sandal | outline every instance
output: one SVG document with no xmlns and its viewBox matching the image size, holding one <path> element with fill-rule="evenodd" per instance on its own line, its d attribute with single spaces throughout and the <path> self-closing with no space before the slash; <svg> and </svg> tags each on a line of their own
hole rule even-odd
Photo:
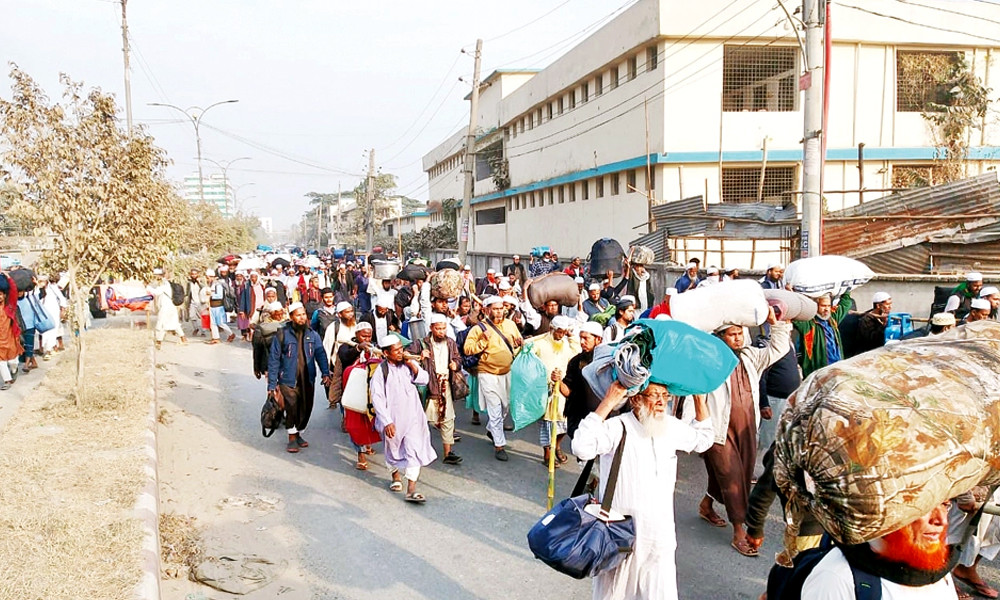
<svg viewBox="0 0 1000 600">
<path fill-rule="evenodd" d="M 556 451 L 556 458 L 558 463 L 563 464 L 568 463 L 568 457 L 562 450 L 558 449 Z"/>
<path fill-rule="evenodd" d="M 355 468 L 360 471 L 364 471 L 368 470 L 368 463 L 366 462 L 360 462 L 360 461 L 356 463 Z"/>
<path fill-rule="evenodd" d="M 746 539 L 743 539 L 738 542 L 731 542 L 732 547 L 743 556 L 752 557 L 759 557 L 759 551 L 750 544 Z"/>
<path fill-rule="evenodd" d="M 412 494 L 407 494 L 404 498 L 405 501 L 413 503 L 423 503 L 427 500 L 421 493 L 416 492 Z"/>
<path fill-rule="evenodd" d="M 953 578 L 961 582 L 972 589 L 972 590 L 976 595 L 991 599 L 997 599 L 1000 594 L 997 590 L 991 587 L 984 581 L 974 581 L 968 578 L 952 573 Z"/>
<path fill-rule="evenodd" d="M 403 492 L 403 485 L 402 481 L 394 481 L 389 485 L 389 490 L 393 492 Z"/>
<path fill-rule="evenodd" d="M 7 390 L 11 388 L 12 386 L 12 382 L 5 382 L 1 385 L 0 386 L 0 390 Z"/>
<path fill-rule="evenodd" d="M 549 463 L 549 459 L 548 458 L 543 456 L 541 460 L 541 462 L 544 466 L 548 467 Z M 561 468 L 561 464 L 557 459 L 554 463 L 554 468 L 557 469 Z"/>
<path fill-rule="evenodd" d="M 699 517 L 713 526 L 722 528 L 726 527 L 726 522 L 718 514 L 713 511 L 710 513 L 706 513 L 699 510 Z"/>
<path fill-rule="evenodd" d="M 364 451 L 365 454 L 370 455 L 375 455 L 376 451 L 370 446 L 368 446 Z"/>
</svg>

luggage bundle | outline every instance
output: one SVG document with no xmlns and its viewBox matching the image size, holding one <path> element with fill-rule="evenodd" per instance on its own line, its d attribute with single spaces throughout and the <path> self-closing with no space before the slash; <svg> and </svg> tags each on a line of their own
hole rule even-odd
<svg viewBox="0 0 1000 600">
<path fill-rule="evenodd" d="M 633 246 L 630 251 L 631 257 L 630 261 L 632 264 L 647 265 L 653 263 L 655 260 L 655 254 L 652 249 L 644 246 Z"/>
<path fill-rule="evenodd" d="M 785 272 L 785 280 L 792 290 L 813 298 L 828 294 L 835 298 L 870 281 L 876 275 L 868 266 L 856 260 L 842 256 L 825 255 L 796 260 L 789 264 Z"/>
<path fill-rule="evenodd" d="M 561 306 L 576 307 L 580 301 L 580 293 L 573 277 L 561 272 L 552 272 L 537 278 L 529 280 L 527 292 L 528 299 L 532 306 L 540 310 L 549 300 L 556 300 Z"/>
<path fill-rule="evenodd" d="M 448 299 L 452 299 L 456 298 L 461 294 L 463 287 L 463 280 L 461 274 L 457 270 L 450 268 L 437 271 L 432 275 L 430 281 L 432 297 Z"/>
<path fill-rule="evenodd" d="M 426 279 L 429 270 L 425 266 L 413 263 L 411 263 L 404 266 L 397 276 L 398 278 L 412 283 L 417 281 L 420 279 Z"/>
<path fill-rule="evenodd" d="M 622 260 L 624 253 L 623 248 L 619 242 L 610 238 L 603 238 L 596 241 L 592 246 L 589 258 L 590 263 L 589 270 L 591 277 L 603 277 L 608 271 L 612 271 L 616 276 L 621 276 Z"/>
<path fill-rule="evenodd" d="M 673 319 L 684 322 L 702 331 L 712 333 L 724 324 L 729 324 L 753 327 L 762 324 L 768 317 L 768 304 L 762 289 L 756 281 L 745 279 L 737 279 L 695 289 L 671 297 L 670 306 L 670 313 Z"/>
<path fill-rule="evenodd" d="M 374 272 L 373 274 L 375 279 L 383 280 L 384 279 L 394 279 L 400 271 L 400 266 L 398 262 L 385 260 L 377 260 L 373 259 L 371 262 Z"/>
<path fill-rule="evenodd" d="M 774 471 L 776 483 L 787 496 L 786 552 L 794 557 L 794 537 L 806 511 L 814 515 L 835 540 L 844 544 L 858 544 L 884 535 L 928 513 L 935 505 L 976 486 L 1000 483 L 1000 397 L 1000 323 L 982 320 L 930 338 L 909 339 L 837 363 L 813 373 L 789 399 L 789 405 L 778 425 Z"/>
<path fill-rule="evenodd" d="M 814 318 L 816 314 L 816 304 L 814 300 L 799 293 L 786 290 L 766 289 L 763 293 L 769 304 L 782 306 L 782 314 L 777 315 L 779 319 L 798 320 L 810 320 Z"/>
</svg>

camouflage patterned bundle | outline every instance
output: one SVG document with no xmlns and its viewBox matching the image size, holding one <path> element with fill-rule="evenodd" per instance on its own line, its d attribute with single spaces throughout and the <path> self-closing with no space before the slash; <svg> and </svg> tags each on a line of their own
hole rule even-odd
<svg viewBox="0 0 1000 600">
<path fill-rule="evenodd" d="M 936 336 L 905 341 L 840 362 L 812 374 L 790 398 L 790 406 L 781 417 L 776 445 L 774 473 L 777 483 L 789 499 L 785 543 L 789 556 L 794 556 L 794 539 L 803 514 L 810 511 L 837 541 L 854 545 L 882 536 L 928 513 L 935 505 L 980 484 L 989 485 L 1000 482 L 1000 323 L 982 320 Z"/>
</svg>

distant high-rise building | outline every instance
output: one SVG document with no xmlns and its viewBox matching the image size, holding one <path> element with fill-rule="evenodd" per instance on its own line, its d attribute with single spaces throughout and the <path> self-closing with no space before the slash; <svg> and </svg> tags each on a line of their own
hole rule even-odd
<svg viewBox="0 0 1000 600">
<path fill-rule="evenodd" d="M 204 201 L 214 204 L 223 215 L 228 217 L 235 214 L 235 199 L 233 187 L 229 181 L 220 176 L 214 175 L 205 177 L 200 187 L 197 173 L 184 178 L 184 198 L 193 203 Z"/>
<path fill-rule="evenodd" d="M 273 234 L 273 221 L 271 217 L 259 217 L 260 226 L 263 231 L 269 236 Z"/>
</svg>

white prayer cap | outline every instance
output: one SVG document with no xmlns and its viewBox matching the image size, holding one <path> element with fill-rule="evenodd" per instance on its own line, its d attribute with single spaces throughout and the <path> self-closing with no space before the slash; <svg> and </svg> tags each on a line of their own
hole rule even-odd
<svg viewBox="0 0 1000 600">
<path fill-rule="evenodd" d="M 714 266 L 710 266 L 707 270 L 707 274 L 711 275 L 713 274 L 717 275 L 719 274 L 719 270 L 718 268 Z"/>
<path fill-rule="evenodd" d="M 588 290 L 594 291 L 593 290 L 599 291 L 601 290 L 601 286 L 599 283 L 595 282 L 589 285 Z"/>
<path fill-rule="evenodd" d="M 205 275 L 207 276 L 214 277 L 215 275 L 215 271 L 212 269 L 208 269 L 205 271 Z"/>
<path fill-rule="evenodd" d="M 966 281 L 971 282 L 979 282 L 983 281 L 983 277 L 981 273 L 977 272 L 970 272 L 966 274 Z"/>
<path fill-rule="evenodd" d="M 767 269 L 769 271 L 776 268 L 783 268 L 783 267 L 782 263 L 778 262 L 772 262 L 768 264 Z"/>
<path fill-rule="evenodd" d="M 156 275 L 162 275 L 164 272 L 162 268 L 153 268 L 153 274 Z M 46 275 L 39 275 L 36 277 L 40 280 L 45 279 L 43 280 L 48 280 L 48 276 Z"/>
<path fill-rule="evenodd" d="M 397 344 L 402 344 L 403 340 L 398 334 L 391 332 L 379 339 L 379 346 L 382 348 L 388 348 Z"/>
<path fill-rule="evenodd" d="M 698 265 L 697 264 L 693 262 L 688 262 L 685 268 L 686 270 L 694 268 L 697 268 Z"/>
<path fill-rule="evenodd" d="M 503 299 L 498 296 L 488 296 L 482 300 L 483 305 L 488 307 L 494 305 L 503 303 Z"/>
<path fill-rule="evenodd" d="M 274 301 L 276 302 L 272 302 L 267 305 L 267 310 L 271 312 L 272 312 L 284 309 L 280 302 Z"/>
<path fill-rule="evenodd" d="M 441 313 L 435 313 L 437 312 L 431 314 L 430 321 L 431 325 L 438 323 L 447 323 L 448 321 L 447 316 Z"/>
<path fill-rule="evenodd" d="M 295 302 L 290 305 L 289 304 L 288 310 L 289 316 L 297 310 L 301 308 L 304 312 L 304 305 L 300 302 Z"/>
<path fill-rule="evenodd" d="M 382 295 L 384 296 L 379 296 L 376 302 L 376 306 L 382 308 L 389 309 L 393 308 L 394 303 L 393 299 L 389 296 Z"/>
<path fill-rule="evenodd" d="M 496 271 L 493 269 L 491 268 L 487 270 L 487 274 L 489 275 L 493 274 L 496 274 Z"/>
<path fill-rule="evenodd" d="M 229 270 L 229 266 L 226 264 L 222 264 L 219 268 L 220 272 L 223 271 L 227 271 Z"/>
<path fill-rule="evenodd" d="M 931 320 L 931 324 L 937 326 L 947 326 L 956 324 L 956 320 L 954 314 L 945 312 L 934 314 Z"/>
<path fill-rule="evenodd" d="M 471 271 L 471 266 L 468 264 L 466 264 L 463 268 L 463 270 L 467 271 Z"/>
<path fill-rule="evenodd" d="M 372 330 L 372 325 L 365 321 L 360 321 L 357 325 L 355 329 L 355 334 L 361 331 L 368 330 Z"/>
<path fill-rule="evenodd" d="M 558 315 L 552 319 L 550 325 L 550 329 L 556 330 L 571 331 L 573 328 L 573 320 L 563 315 Z"/>
<path fill-rule="evenodd" d="M 971 301 L 971 308 L 981 310 L 991 310 L 991 305 L 988 299 L 981 298 L 976 298 Z"/>
<path fill-rule="evenodd" d="M 994 295 L 1000 295 L 1000 289 L 994 286 L 987 286 L 982 289 L 980 293 L 980 298 L 985 298 Z"/>
<path fill-rule="evenodd" d="M 574 282 L 577 284 L 581 284 L 585 283 L 584 277 L 578 276 L 576 278 L 575 276 Z"/>
<path fill-rule="evenodd" d="M 872 298 L 872 303 L 879 303 L 887 301 L 891 299 L 891 295 L 888 293 L 883 291 L 879 291 L 874 294 Z"/>
<path fill-rule="evenodd" d="M 624 295 L 619 298 L 619 303 L 624 302 L 630 302 L 634 305 L 638 305 L 637 304 L 635 296 L 631 295 Z"/>
<path fill-rule="evenodd" d="M 521 257 L 517 254 L 515 254 L 511 257 L 514 259 L 518 259 Z"/>
<path fill-rule="evenodd" d="M 582 324 L 580 330 L 581 333 L 586 332 L 599 338 L 603 337 L 603 330 L 602 326 L 598 323 L 594 321 L 589 321 Z"/>
<path fill-rule="evenodd" d="M 508 296 L 501 297 L 501 301 L 505 304 L 509 304 L 513 306 L 517 306 L 517 299 L 513 296 L 508 295 Z"/>
<path fill-rule="evenodd" d="M 511 286 L 508 280 L 504 279 L 502 280 L 501 280 L 498 286 L 499 291 L 500 290 L 510 290 Z"/>
<path fill-rule="evenodd" d="M 678 292 L 676 288 L 670 287 L 671 288 L 667 288 L 665 292 L 665 296 L 672 296 L 677 294 Z"/>
<path fill-rule="evenodd" d="M 353 309 L 353 306 L 349 302 L 343 301 L 336 305 L 335 310 L 336 314 L 346 310 Z"/>
</svg>

